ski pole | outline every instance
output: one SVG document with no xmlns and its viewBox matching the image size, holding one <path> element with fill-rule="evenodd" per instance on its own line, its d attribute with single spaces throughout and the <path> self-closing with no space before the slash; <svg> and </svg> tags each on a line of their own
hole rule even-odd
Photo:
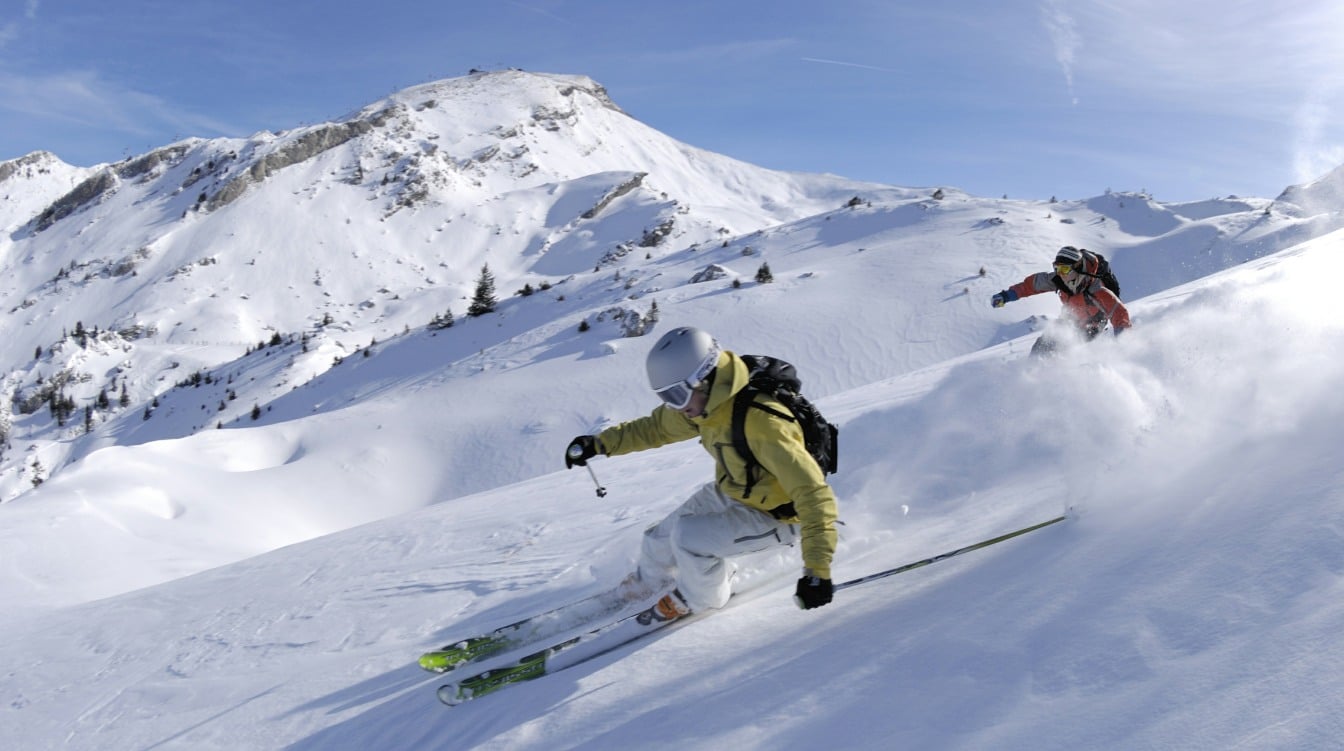
<svg viewBox="0 0 1344 751">
<path fill-rule="evenodd" d="M 834 586 L 835 591 L 874 581 L 922 567 L 943 560 L 992 545 L 1031 532 L 1067 519 L 1069 515 L 1065 514 L 1047 521 L 1040 523 L 964 547 L 884 571 L 879 572 L 841 583 Z"/>
<path fill-rule="evenodd" d="M 596 495 L 600 498 L 605 496 L 607 492 L 606 488 L 602 486 L 590 464 L 585 461 L 583 465 L 587 469 L 596 487 Z M 583 453 L 583 449 L 578 446 L 573 446 L 567 451 L 571 459 L 582 459 Z"/>
</svg>

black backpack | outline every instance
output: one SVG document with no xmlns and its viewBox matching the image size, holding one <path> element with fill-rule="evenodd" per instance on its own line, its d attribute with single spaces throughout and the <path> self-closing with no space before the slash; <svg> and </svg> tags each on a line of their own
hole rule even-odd
<svg viewBox="0 0 1344 751">
<path fill-rule="evenodd" d="M 1100 279 L 1103 285 L 1119 298 L 1121 294 L 1118 279 L 1113 272 L 1108 261 L 1102 254 L 1091 251 L 1080 249 L 1085 259 L 1095 260 L 1096 273 L 1088 273 L 1085 267 L 1092 267 L 1091 263 L 1086 264 L 1084 269 L 1080 270 L 1085 275 Z"/>
<path fill-rule="evenodd" d="M 734 397 L 731 430 L 733 448 L 745 460 L 747 467 L 747 481 L 744 495 L 748 498 L 757 480 L 757 469 L 760 465 L 748 444 L 745 433 L 745 422 L 748 409 L 754 407 L 786 419 L 797 421 L 802 429 L 806 448 L 824 474 L 830 474 L 838 471 L 838 427 L 826 420 L 817 408 L 800 393 L 801 382 L 792 364 L 774 357 L 754 355 L 741 356 L 749 371 L 749 382 Z M 782 414 L 768 406 L 755 402 L 756 394 L 767 394 L 785 406 L 792 414 Z"/>
</svg>

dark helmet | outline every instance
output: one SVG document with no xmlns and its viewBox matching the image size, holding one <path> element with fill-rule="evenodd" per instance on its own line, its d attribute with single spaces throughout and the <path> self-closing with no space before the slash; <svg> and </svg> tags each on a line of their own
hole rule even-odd
<svg viewBox="0 0 1344 751">
<path fill-rule="evenodd" d="M 1057 265 L 1066 265 L 1081 268 L 1084 260 L 1083 255 L 1081 250 L 1073 246 L 1066 245 L 1060 248 L 1056 255 L 1054 262 Z"/>
<path fill-rule="evenodd" d="M 1056 275 L 1061 279 L 1071 292 L 1076 292 L 1083 281 L 1086 270 L 1083 251 L 1073 246 L 1063 246 L 1058 251 L 1053 264 Z"/>
</svg>

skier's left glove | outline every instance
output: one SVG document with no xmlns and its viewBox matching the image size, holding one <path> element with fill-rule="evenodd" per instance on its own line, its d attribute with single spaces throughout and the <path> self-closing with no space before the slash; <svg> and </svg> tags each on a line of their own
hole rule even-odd
<svg viewBox="0 0 1344 751">
<path fill-rule="evenodd" d="M 574 438 L 566 449 L 565 460 L 567 469 L 577 466 L 586 466 L 586 462 L 600 453 L 597 438 L 591 435 L 584 435 Z"/>
<path fill-rule="evenodd" d="M 825 579 L 810 575 L 810 572 L 805 572 L 804 576 L 798 580 L 795 596 L 795 601 L 801 609 L 809 609 L 821 607 L 831 602 L 833 597 L 833 582 L 829 579 Z"/>
</svg>

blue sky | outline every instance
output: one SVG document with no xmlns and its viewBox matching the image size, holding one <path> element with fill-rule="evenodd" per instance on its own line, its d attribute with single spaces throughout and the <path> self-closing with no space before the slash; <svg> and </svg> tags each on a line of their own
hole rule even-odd
<svg viewBox="0 0 1344 751">
<path fill-rule="evenodd" d="M 686 143 L 771 168 L 819 172 L 903 186 L 952 186 L 983 196 L 1086 198 L 1108 190 L 1147 190 L 1164 202 L 1232 195 L 1274 197 L 1286 186 L 1313 180 L 1344 162 L 1344 5 L 1335 0 L 1297 0 L 1280 10 L 1261 0 L 1066 0 L 926 2 L 864 0 L 641 3 L 628 1 L 506 0 L 449 3 L 329 0 L 197 2 L 193 0 L 8 0 L 0 11 L 0 161 L 43 149 L 80 166 L 113 161 L 190 136 L 242 136 L 338 118 L 398 89 L 479 69 L 511 68 L 592 76 L 630 115 Z"/>
</svg>

